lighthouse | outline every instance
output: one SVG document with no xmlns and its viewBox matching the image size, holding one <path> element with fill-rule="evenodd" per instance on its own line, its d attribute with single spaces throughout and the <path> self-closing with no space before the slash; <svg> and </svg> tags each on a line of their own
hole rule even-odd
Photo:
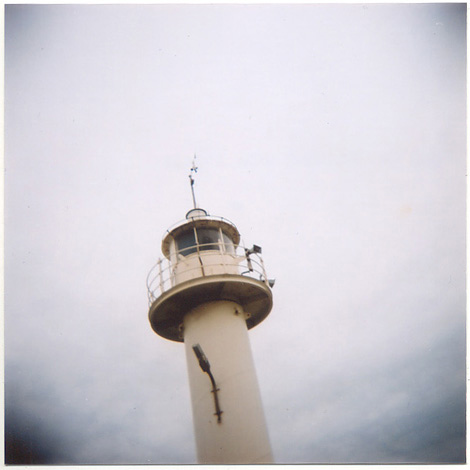
<svg viewBox="0 0 470 470">
<path fill-rule="evenodd" d="M 152 329 L 164 339 L 184 343 L 189 381 L 198 462 L 202 464 L 229 464 L 272 463 L 273 459 L 249 340 L 248 331 L 263 321 L 272 309 L 272 282 L 267 277 L 259 246 L 243 247 L 240 243 L 240 233 L 234 224 L 223 217 L 213 216 L 197 206 L 194 194 L 193 166 L 190 175 L 194 206 L 186 215 L 184 220 L 176 224 L 166 231 L 163 237 L 161 248 L 164 257 L 157 262 L 148 275 L 149 319 Z"/>
</svg>

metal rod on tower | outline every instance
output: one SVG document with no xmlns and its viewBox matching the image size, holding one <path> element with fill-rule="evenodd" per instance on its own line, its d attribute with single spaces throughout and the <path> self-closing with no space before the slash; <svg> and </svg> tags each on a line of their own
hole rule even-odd
<svg viewBox="0 0 470 470">
<path fill-rule="evenodd" d="M 194 183 L 193 172 L 196 173 L 197 173 L 197 169 L 198 169 L 195 164 L 196 155 L 194 155 L 194 157 L 192 167 L 190 170 L 190 174 L 189 175 L 191 187 L 194 209 L 198 208 L 197 207 L 194 189 Z"/>
<path fill-rule="evenodd" d="M 194 209 L 196 209 L 197 208 L 195 196 L 194 189 L 194 179 L 193 179 L 191 174 L 189 175 L 190 181 L 192 194 Z"/>
<path fill-rule="evenodd" d="M 196 196 L 194 193 L 194 185 L 193 170 L 195 174 L 196 172 L 197 174 L 196 158 L 196 154 L 194 154 L 193 163 L 193 165 L 189 173 L 189 181 L 191 181 L 191 192 L 193 196 L 193 200 L 194 208 L 195 210 L 197 207 L 196 200 Z"/>
</svg>

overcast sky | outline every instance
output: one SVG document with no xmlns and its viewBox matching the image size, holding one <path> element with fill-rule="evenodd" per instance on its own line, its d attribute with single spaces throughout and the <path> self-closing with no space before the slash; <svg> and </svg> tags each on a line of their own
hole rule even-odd
<svg viewBox="0 0 470 470">
<path fill-rule="evenodd" d="M 188 175 L 194 153 L 199 167 L 196 184 L 198 203 L 212 214 L 226 217 L 236 224 L 245 243 L 261 245 L 269 277 L 276 278 L 273 311 L 263 323 L 249 332 L 276 463 L 357 462 L 462 462 L 465 458 L 465 372 L 466 8 L 465 4 L 339 5 L 88 5 L 72 6 L 6 5 L 5 22 L 5 340 L 7 456 L 29 462 L 73 464 L 96 463 L 195 463 L 196 455 L 183 345 L 159 338 L 149 327 L 145 278 L 159 256 L 162 233 L 192 207 Z"/>
</svg>

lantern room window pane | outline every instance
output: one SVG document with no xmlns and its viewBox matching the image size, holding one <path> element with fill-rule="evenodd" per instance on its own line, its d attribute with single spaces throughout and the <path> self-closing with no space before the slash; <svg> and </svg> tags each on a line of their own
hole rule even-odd
<svg viewBox="0 0 470 470">
<path fill-rule="evenodd" d="M 197 251 L 194 230 L 189 230 L 191 231 L 185 232 L 178 236 L 176 240 L 179 254 L 186 256 Z"/>
<path fill-rule="evenodd" d="M 198 227 L 197 232 L 198 243 L 200 251 L 207 250 L 219 250 L 219 237 L 218 230 L 214 229 L 199 229 Z"/>
<path fill-rule="evenodd" d="M 232 239 L 229 236 L 222 232 L 225 251 L 227 253 L 233 254 L 234 252 L 234 248 Z"/>
</svg>

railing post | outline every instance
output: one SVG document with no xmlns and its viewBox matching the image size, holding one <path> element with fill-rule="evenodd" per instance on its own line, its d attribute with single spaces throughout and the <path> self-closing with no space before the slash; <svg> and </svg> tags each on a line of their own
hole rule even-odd
<svg viewBox="0 0 470 470">
<path fill-rule="evenodd" d="M 159 268 L 159 278 L 160 290 L 160 294 L 163 294 L 164 290 L 163 278 L 162 267 L 162 259 L 160 258 L 158 262 Z"/>
<path fill-rule="evenodd" d="M 262 269 L 262 273 L 264 277 L 264 281 L 268 286 L 269 284 L 266 273 L 265 269 L 264 262 L 261 256 L 258 256 L 260 260 Z"/>
<path fill-rule="evenodd" d="M 222 257 L 222 261 L 223 271 L 225 273 L 227 272 L 225 259 L 226 255 L 226 246 L 223 237 L 222 230 L 219 226 L 219 236 L 218 238 L 219 252 Z"/>
</svg>

